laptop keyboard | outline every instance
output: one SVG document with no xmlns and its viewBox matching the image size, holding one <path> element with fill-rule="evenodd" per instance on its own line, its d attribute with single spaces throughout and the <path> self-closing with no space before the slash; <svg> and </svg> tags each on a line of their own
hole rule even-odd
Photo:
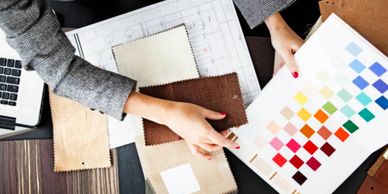
<svg viewBox="0 0 388 194">
<path fill-rule="evenodd" d="M 0 58 L 0 104 L 4 105 L 15 106 L 16 106 L 16 102 L 17 100 L 20 80 L 21 72 L 22 64 L 21 66 L 21 61 L 17 60 L 11 59 Z"/>
</svg>

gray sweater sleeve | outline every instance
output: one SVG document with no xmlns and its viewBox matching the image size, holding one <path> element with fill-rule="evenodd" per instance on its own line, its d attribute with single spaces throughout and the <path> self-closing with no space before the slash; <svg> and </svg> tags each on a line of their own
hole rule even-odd
<svg viewBox="0 0 388 194">
<path fill-rule="evenodd" d="M 45 0 L 0 0 L 0 27 L 6 32 L 8 44 L 17 50 L 23 61 L 23 66 L 28 70 L 35 70 L 56 94 L 66 97 L 87 106 L 104 112 L 118 119 L 124 119 L 123 108 L 129 94 L 135 87 L 136 82 L 128 78 L 96 67 L 74 54 L 75 50 L 63 32 L 61 32 L 59 24 L 55 16 L 47 4 Z"/>
<path fill-rule="evenodd" d="M 250 28 L 254 28 L 260 24 L 267 18 L 275 13 L 280 11 L 286 8 L 292 4 L 295 0 L 234 0 L 234 2 L 239 9 L 246 20 Z"/>
</svg>

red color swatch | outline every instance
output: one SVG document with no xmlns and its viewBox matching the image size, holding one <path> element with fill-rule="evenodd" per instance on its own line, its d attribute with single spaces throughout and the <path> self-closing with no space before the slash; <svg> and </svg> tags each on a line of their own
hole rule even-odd
<svg viewBox="0 0 388 194">
<path fill-rule="evenodd" d="M 290 159 L 290 163 L 297 169 L 298 169 L 302 166 L 304 162 L 296 155 Z"/>
<path fill-rule="evenodd" d="M 303 146 L 304 149 L 311 154 L 314 154 L 315 152 L 318 148 L 313 142 L 309 141 Z"/>
<path fill-rule="evenodd" d="M 337 138 L 340 139 L 343 143 L 349 136 L 349 135 L 343 128 L 339 128 L 335 133 L 335 136 L 339 137 Z"/>
<path fill-rule="evenodd" d="M 297 143 L 294 139 L 291 139 L 287 144 L 287 146 L 290 150 L 294 152 L 294 153 L 298 151 L 301 146 L 301 145 Z"/>
<path fill-rule="evenodd" d="M 278 153 L 273 159 L 273 161 L 281 167 L 285 164 L 287 160 L 280 154 Z"/>
<path fill-rule="evenodd" d="M 335 150 L 335 148 L 334 148 L 327 142 L 320 148 L 327 156 L 331 156 Z"/>
<path fill-rule="evenodd" d="M 317 133 L 324 139 L 327 140 L 331 135 L 332 134 L 331 131 L 330 131 L 324 126 L 322 126 L 318 131 Z"/>
<path fill-rule="evenodd" d="M 316 171 L 321 165 L 321 163 L 313 157 L 309 159 L 306 163 L 312 170 Z"/>
</svg>

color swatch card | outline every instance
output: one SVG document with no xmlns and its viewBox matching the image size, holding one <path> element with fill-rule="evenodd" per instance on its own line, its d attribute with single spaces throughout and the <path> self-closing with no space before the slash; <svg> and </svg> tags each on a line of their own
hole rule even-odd
<svg viewBox="0 0 388 194">
<path fill-rule="evenodd" d="M 285 67 L 281 70 L 264 89 L 260 96 L 248 107 L 247 112 L 249 124 L 232 130 L 232 139 L 241 144 L 241 151 L 231 150 L 256 173 L 265 180 L 280 193 L 331 193 L 373 152 L 388 143 L 388 130 L 386 129 L 388 116 L 388 93 L 388 64 L 387 57 L 370 44 L 336 15 L 332 15 L 327 20 L 303 46 L 297 53 L 296 57 L 300 70 L 300 75 L 299 79 L 294 79 Z"/>
</svg>

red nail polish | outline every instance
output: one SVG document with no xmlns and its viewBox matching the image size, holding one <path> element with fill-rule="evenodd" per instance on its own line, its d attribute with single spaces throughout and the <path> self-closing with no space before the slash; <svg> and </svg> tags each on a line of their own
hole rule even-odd
<svg viewBox="0 0 388 194">
<path fill-rule="evenodd" d="M 298 78 L 299 75 L 298 72 L 293 72 L 292 74 L 294 78 Z"/>
<path fill-rule="evenodd" d="M 236 146 L 235 149 L 240 149 L 240 146 Z"/>
<path fill-rule="evenodd" d="M 225 112 L 220 112 L 221 115 L 226 116 L 228 114 Z"/>
</svg>

